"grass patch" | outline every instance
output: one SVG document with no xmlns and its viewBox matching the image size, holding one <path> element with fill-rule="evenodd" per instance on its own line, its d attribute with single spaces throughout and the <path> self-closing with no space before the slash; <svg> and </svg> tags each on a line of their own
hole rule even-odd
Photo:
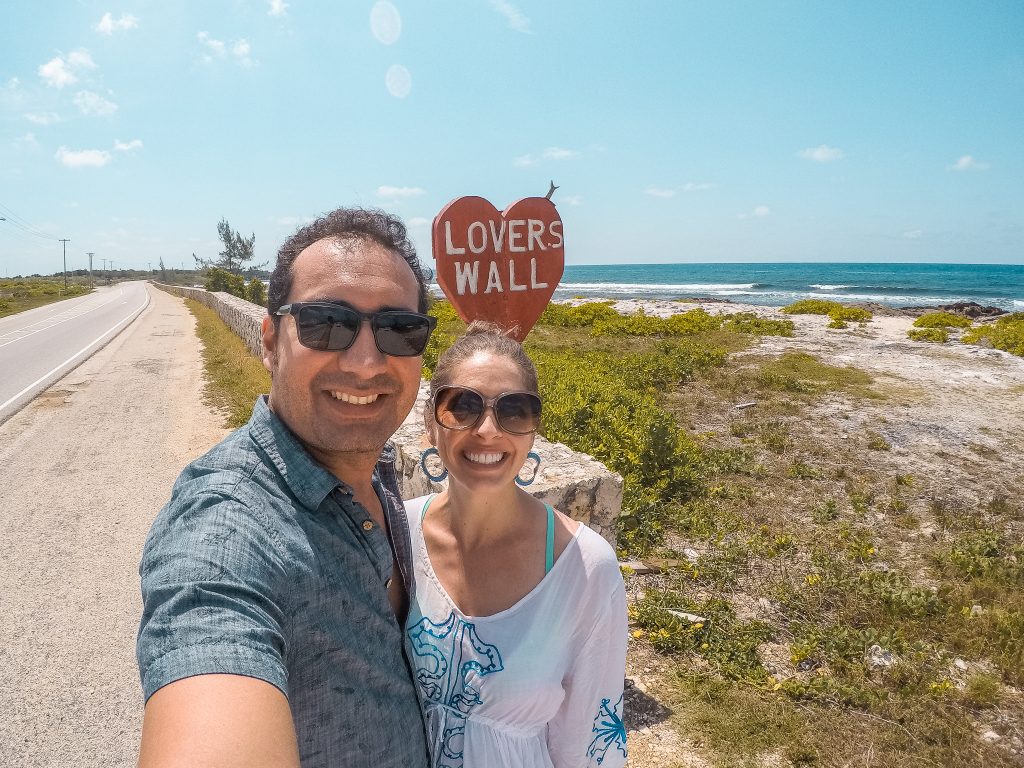
<svg viewBox="0 0 1024 768">
<path fill-rule="evenodd" d="M 960 341 L 966 343 L 975 344 L 986 338 L 994 348 L 1009 352 L 1018 356 L 1024 356 L 1024 312 L 1017 312 L 1000 318 L 993 323 L 976 327 L 966 331 Z"/>
<path fill-rule="evenodd" d="M 907 331 L 908 338 L 914 341 L 933 343 L 945 343 L 949 341 L 949 335 L 948 330 L 944 327 L 929 327 L 927 328 L 912 328 Z"/>
<path fill-rule="evenodd" d="M 65 289 L 63 279 L 44 278 L 0 279 L 0 317 L 8 316 L 44 305 L 90 293 L 93 289 L 82 282 L 72 280 Z"/>
<path fill-rule="evenodd" d="M 215 311 L 194 300 L 185 299 L 185 304 L 196 318 L 197 323 L 196 332 L 203 345 L 204 367 L 207 379 L 205 393 L 210 404 L 224 411 L 226 428 L 237 428 L 249 420 L 256 397 L 270 391 L 270 376 L 260 360 L 253 356 L 243 342 L 220 318 Z"/>
<path fill-rule="evenodd" d="M 946 312 L 934 312 L 924 314 L 916 319 L 913 324 L 915 328 L 968 328 L 972 325 L 972 321 L 968 318 L 958 315 Z"/>
</svg>

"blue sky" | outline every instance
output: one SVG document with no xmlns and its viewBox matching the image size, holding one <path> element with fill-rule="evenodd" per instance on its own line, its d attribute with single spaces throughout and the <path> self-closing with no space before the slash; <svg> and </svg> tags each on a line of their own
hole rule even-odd
<svg viewBox="0 0 1024 768">
<path fill-rule="evenodd" d="M 1020 2 L 682 2 L 592 3 L 526 0 L 319 2 L 280 0 L 41 2 L 7 3 L 0 35 L 0 217 L 0 275 L 60 270 L 62 237 L 67 237 L 69 269 L 85 267 L 88 250 L 118 266 L 192 265 L 191 255 L 216 256 L 216 223 L 224 216 L 243 233 L 255 232 L 258 260 L 271 262 L 278 245 L 298 224 L 339 204 L 377 205 L 405 217 L 425 263 L 431 264 L 429 222 L 451 198 L 480 194 L 501 208 L 521 197 L 544 194 L 552 178 L 566 232 L 566 263 L 813 261 L 1024 263 L 1024 9 Z"/>
</svg>

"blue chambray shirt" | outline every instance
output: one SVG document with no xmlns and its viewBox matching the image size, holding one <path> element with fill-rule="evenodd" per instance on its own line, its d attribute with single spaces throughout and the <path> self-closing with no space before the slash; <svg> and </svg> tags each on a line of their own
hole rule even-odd
<svg viewBox="0 0 1024 768">
<path fill-rule="evenodd" d="M 166 684 L 198 674 L 227 673 L 259 678 L 276 686 L 289 698 L 303 768 L 345 766 L 427 768 L 427 755 L 422 720 L 397 621 L 386 594 L 395 561 L 387 536 L 339 480 L 316 462 L 260 397 L 249 422 L 184 470 L 148 534 L 140 566 L 144 610 L 137 640 L 137 655 L 145 699 Z M 384 507 L 407 591 L 413 593 L 408 525 L 398 496 L 392 454 L 387 449 L 379 462 L 373 483 Z"/>
</svg>

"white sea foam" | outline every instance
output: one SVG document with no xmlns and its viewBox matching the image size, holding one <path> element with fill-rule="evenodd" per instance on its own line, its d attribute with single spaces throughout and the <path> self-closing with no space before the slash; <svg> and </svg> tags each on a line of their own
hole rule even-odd
<svg viewBox="0 0 1024 768">
<path fill-rule="evenodd" d="M 560 283 L 559 289 L 568 290 L 605 291 L 620 293 L 652 292 L 667 293 L 686 291 L 721 292 L 732 290 L 750 290 L 756 287 L 758 283 L 734 284 L 708 283 L 671 284 L 657 283 L 651 284 L 637 283 Z"/>
<path fill-rule="evenodd" d="M 821 290 L 842 290 L 850 288 L 854 286 L 846 285 L 839 285 L 817 284 L 811 284 L 809 287 Z"/>
</svg>

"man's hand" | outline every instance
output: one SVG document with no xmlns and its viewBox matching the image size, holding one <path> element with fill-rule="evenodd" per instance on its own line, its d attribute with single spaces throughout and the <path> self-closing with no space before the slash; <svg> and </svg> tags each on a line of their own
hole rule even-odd
<svg viewBox="0 0 1024 768">
<path fill-rule="evenodd" d="M 151 696 L 146 704 L 138 768 L 299 768 L 299 755 L 292 717 L 286 697 L 274 686 L 256 678 L 224 674 L 207 674 L 182 679 L 163 687 Z"/>
</svg>

